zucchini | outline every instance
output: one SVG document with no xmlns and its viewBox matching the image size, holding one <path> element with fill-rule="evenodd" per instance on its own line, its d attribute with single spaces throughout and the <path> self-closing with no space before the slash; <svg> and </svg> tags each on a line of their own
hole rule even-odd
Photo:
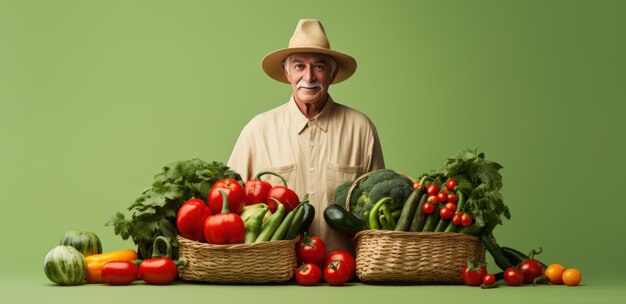
<svg viewBox="0 0 626 304">
<path fill-rule="evenodd" d="M 416 210 L 411 222 L 409 230 L 411 232 L 415 232 L 422 231 L 423 228 L 426 220 L 427 215 L 423 212 L 423 207 L 427 199 L 428 195 L 424 192 L 419 200 L 419 203 Z"/>
<path fill-rule="evenodd" d="M 85 278 L 87 269 L 87 264 L 84 256 L 75 248 L 71 246 L 62 245 L 58 245 L 47 253 L 44 262 L 44 271 L 49 280 L 60 285 L 77 285 L 83 282 Z"/>
<path fill-rule="evenodd" d="M 529 259 L 531 258 L 527 255 L 519 251 L 509 247 L 500 247 L 501 251 L 504 256 L 510 263 L 514 265 L 518 265 L 524 261 Z M 538 260 L 537 260 L 545 270 L 548 266 L 542 262 Z"/>
<path fill-rule="evenodd" d="M 74 247 L 76 249 L 86 257 L 87 256 L 102 253 L 102 247 L 101 242 L 99 238 L 95 233 L 88 231 L 77 231 L 73 230 L 65 233 L 60 240 L 59 245 L 65 245 Z"/>
<path fill-rule="evenodd" d="M 396 231 L 409 231 L 411 226 L 412 220 L 416 213 L 419 203 L 419 201 L 423 191 L 423 187 L 419 186 L 410 194 L 405 203 L 402 209 L 400 217 L 397 222 L 394 229 Z M 426 178 L 426 176 L 420 180 L 420 185 L 422 185 Z"/>
<path fill-rule="evenodd" d="M 331 204 L 324 210 L 323 215 L 326 222 L 331 228 L 339 232 L 354 233 L 367 229 L 367 226 L 365 222 L 346 210 L 342 207 L 335 204 Z"/>
<path fill-rule="evenodd" d="M 299 232 L 302 236 L 304 233 L 308 233 L 311 225 L 315 216 L 315 210 L 314 206 L 309 203 L 308 200 L 306 200 L 302 202 L 303 206 L 302 207 L 304 210 L 304 217 L 300 228 Z"/>
</svg>

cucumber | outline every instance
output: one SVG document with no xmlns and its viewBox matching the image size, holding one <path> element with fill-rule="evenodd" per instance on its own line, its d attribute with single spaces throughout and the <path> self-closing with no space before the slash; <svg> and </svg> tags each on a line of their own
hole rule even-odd
<svg viewBox="0 0 626 304">
<path fill-rule="evenodd" d="M 423 187 L 419 187 L 413 191 L 409 196 L 406 201 L 402 209 L 400 217 L 397 222 L 394 228 L 395 231 L 409 231 L 410 229 L 411 222 L 416 212 L 422 192 Z"/>
<path fill-rule="evenodd" d="M 84 256 L 75 248 L 71 246 L 59 245 L 49 251 L 44 260 L 44 271 L 49 280 L 60 285 L 77 285 L 83 282 L 85 278 L 87 269 L 87 264 Z"/>
<path fill-rule="evenodd" d="M 59 245 L 71 246 L 75 248 L 86 257 L 87 256 L 102 253 L 102 247 L 101 242 L 99 238 L 95 233 L 88 231 L 79 231 L 73 230 L 65 233 L 60 240 Z"/>
</svg>

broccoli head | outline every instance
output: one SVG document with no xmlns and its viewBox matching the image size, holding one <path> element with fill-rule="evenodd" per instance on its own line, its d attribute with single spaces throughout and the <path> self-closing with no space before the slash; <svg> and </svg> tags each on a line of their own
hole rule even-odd
<svg viewBox="0 0 626 304">
<path fill-rule="evenodd" d="M 337 186 L 337 187 L 335 191 L 334 202 L 336 204 L 340 206 L 345 208 L 346 206 L 346 201 L 348 192 L 354 181 L 347 181 Z"/>
<path fill-rule="evenodd" d="M 402 208 L 406 200 L 412 191 L 412 182 L 409 178 L 398 173 L 390 169 L 380 169 L 372 172 L 366 177 L 360 180 L 351 194 L 350 203 L 350 212 L 360 219 L 365 219 L 365 216 L 377 201 L 385 197 L 390 197 L 394 200 L 390 205 L 390 210 L 396 210 Z"/>
</svg>

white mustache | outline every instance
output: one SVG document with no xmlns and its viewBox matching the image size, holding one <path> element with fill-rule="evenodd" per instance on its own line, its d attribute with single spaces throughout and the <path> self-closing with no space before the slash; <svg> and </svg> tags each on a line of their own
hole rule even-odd
<svg viewBox="0 0 626 304">
<path fill-rule="evenodd" d="M 317 80 L 313 82 L 309 82 L 304 80 L 300 80 L 297 85 L 297 89 L 299 89 L 303 87 L 306 88 L 322 88 L 322 87 L 321 83 Z"/>
</svg>

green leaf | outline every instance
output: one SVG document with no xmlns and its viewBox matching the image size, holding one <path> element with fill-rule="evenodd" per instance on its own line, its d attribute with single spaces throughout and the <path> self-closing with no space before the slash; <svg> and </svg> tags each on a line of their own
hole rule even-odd
<svg viewBox="0 0 626 304">
<path fill-rule="evenodd" d="M 121 239 L 127 240 L 130 236 L 130 228 L 131 222 L 125 219 L 125 217 L 122 213 L 118 212 L 104 225 L 107 226 L 114 226 L 114 234 L 119 235 L 123 238 Z"/>
</svg>

